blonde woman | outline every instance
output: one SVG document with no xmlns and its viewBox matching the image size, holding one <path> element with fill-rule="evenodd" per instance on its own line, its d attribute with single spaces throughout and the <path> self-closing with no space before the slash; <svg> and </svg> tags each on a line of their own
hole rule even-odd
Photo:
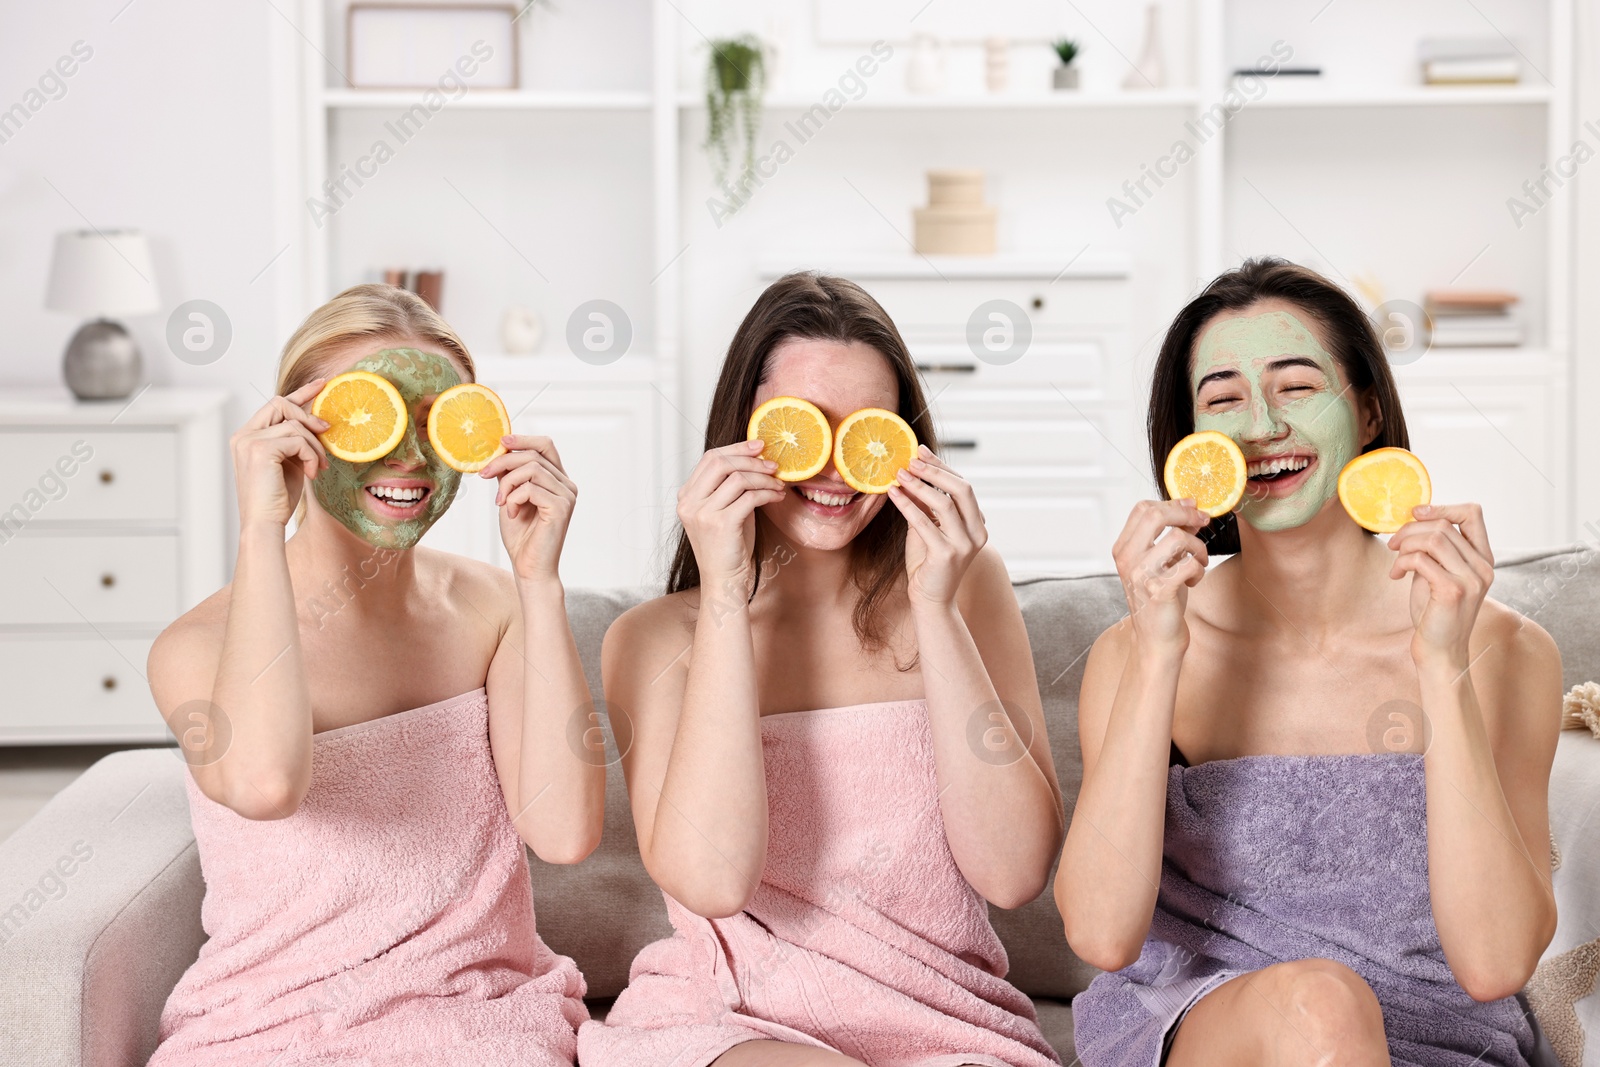
<svg viewBox="0 0 1600 1067">
<path fill-rule="evenodd" d="M 557 563 L 577 492 L 549 438 L 515 436 L 479 476 L 498 479 L 499 524 L 513 572 L 421 547 L 418 540 L 449 506 L 463 476 L 441 462 L 425 435 L 429 405 L 443 389 L 474 378 L 472 359 L 457 334 L 421 299 L 386 285 L 349 288 L 312 313 L 283 349 L 276 394 L 232 438 L 241 538 L 233 581 L 169 627 L 151 649 L 148 677 L 158 706 L 183 744 L 193 824 L 207 888 L 202 917 L 209 940 L 166 1004 L 154 1064 L 410 1063 L 425 1055 L 431 1064 L 572 1064 L 585 984 L 571 960 L 551 953 L 536 934 L 524 842 L 547 862 L 577 863 L 598 844 L 603 816 L 603 769 L 574 756 L 564 741 L 566 722 L 590 700 L 565 614 Z M 353 369 L 372 371 L 396 386 L 408 409 L 406 434 L 393 451 L 372 463 L 349 463 L 326 452 L 309 405 L 329 377 Z"/>
</svg>

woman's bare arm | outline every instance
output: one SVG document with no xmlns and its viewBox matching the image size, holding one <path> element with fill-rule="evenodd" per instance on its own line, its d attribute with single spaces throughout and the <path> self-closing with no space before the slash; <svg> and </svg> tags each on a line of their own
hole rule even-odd
<svg viewBox="0 0 1600 1067">
<path fill-rule="evenodd" d="M 496 498 L 500 531 L 511 563 L 512 578 L 497 574 L 501 604 L 510 621 L 491 662 L 486 683 L 491 717 L 491 746 L 509 812 L 522 839 L 546 863 L 577 863 L 591 853 L 600 841 L 604 823 L 605 756 L 582 745 L 593 706 L 565 608 L 564 588 L 559 576 L 559 559 L 577 498 L 577 486 L 566 473 L 554 442 L 547 436 L 508 435 L 500 442 L 508 449 L 477 472 L 480 478 L 498 478 Z M 576 719 L 580 722 L 577 743 L 568 731 Z"/>
<path fill-rule="evenodd" d="M 1531 622 L 1484 600 L 1494 577 L 1493 558 L 1480 506 L 1469 504 L 1421 506 L 1387 544 L 1397 554 L 1389 576 L 1409 582 L 1413 625 L 1411 656 L 1417 668 L 1424 719 L 1431 735 L 1425 755 L 1430 893 L 1441 945 L 1459 985 L 1478 1001 L 1504 998 L 1523 988 L 1554 932 L 1556 916 L 1548 857 L 1547 788 L 1559 724 L 1562 668 L 1554 642 Z"/>
<path fill-rule="evenodd" d="M 952 854 L 967 880 L 986 899 L 1002 908 L 1017 908 L 1041 894 L 1061 843 L 1064 819 L 1027 632 L 1002 559 L 991 547 L 980 551 L 965 575 L 956 605 L 936 610 L 925 604 L 913 609 L 924 684 L 932 723 L 941 812 Z"/>
<path fill-rule="evenodd" d="M 701 579 L 690 624 L 683 598 L 664 598 L 626 614 L 608 634 L 602 655 L 608 704 L 628 710 L 634 721 L 634 751 L 624 762 L 642 857 L 655 882 L 691 911 L 712 918 L 740 912 L 756 889 L 765 865 L 768 826 L 765 775 L 749 596 L 756 507 L 782 498 L 787 489 L 771 473 L 777 466 L 759 457 L 762 442 L 741 442 L 706 452 L 680 493 L 678 512 L 694 548 Z"/>
<path fill-rule="evenodd" d="M 328 425 L 303 408 L 321 387 L 320 378 L 287 397 L 272 397 L 231 440 L 240 510 L 239 554 L 221 625 L 199 608 L 167 629 L 152 647 L 148 667 L 152 694 L 183 749 L 196 783 L 207 796 L 251 820 L 285 818 L 297 809 L 311 782 L 312 715 L 284 536 L 285 526 L 307 482 L 326 464 L 326 454 L 315 434 Z M 193 721 L 196 712 L 208 719 L 204 725 Z"/>
<path fill-rule="evenodd" d="M 1476 999 L 1486 1001 L 1511 995 L 1523 989 L 1554 933 L 1556 917 L 1549 860 L 1548 786 L 1560 724 L 1561 668 L 1559 652 L 1547 633 L 1528 620 L 1500 617 L 1484 627 L 1484 647 L 1470 670 L 1445 668 L 1419 670 L 1424 714 L 1432 732 L 1426 756 L 1430 895 L 1441 944 L 1460 985 Z"/>
<path fill-rule="evenodd" d="M 1205 519 L 1188 501 L 1144 501 L 1135 508 L 1113 551 L 1130 608 L 1130 617 L 1104 632 L 1091 649 L 1080 696 L 1079 728 L 1085 772 L 1056 878 L 1055 898 L 1070 946 L 1084 960 L 1105 970 L 1118 970 L 1138 959 L 1154 913 L 1162 864 L 1167 770 L 1179 674 L 1189 639 L 1184 613 L 1188 588 L 1202 579 L 1209 554 L 1194 533 Z"/>
</svg>

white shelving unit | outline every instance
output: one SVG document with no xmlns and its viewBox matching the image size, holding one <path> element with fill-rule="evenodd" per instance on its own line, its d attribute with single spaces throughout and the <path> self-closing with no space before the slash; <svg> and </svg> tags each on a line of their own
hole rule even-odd
<svg viewBox="0 0 1600 1067">
<path fill-rule="evenodd" d="M 1503 200 L 1571 147 L 1573 136 L 1572 0 L 1483 0 L 1464 13 L 1439 0 L 1404 5 L 1345 0 L 1329 8 L 1254 0 L 1164 0 L 1169 82 L 1163 89 L 1117 90 L 1143 30 L 1139 11 L 1095 0 L 1043 12 L 1086 41 L 1084 89 L 1052 93 L 1032 63 L 1044 42 L 1016 39 L 1012 89 L 985 93 L 978 54 L 984 8 L 952 8 L 940 16 L 978 27 L 955 37 L 948 92 L 918 96 L 904 89 L 908 31 L 892 59 L 729 220 L 708 211 L 720 191 L 703 151 L 706 38 L 781 30 L 783 71 L 768 93 L 757 148 L 773 145 L 870 43 L 822 39 L 813 0 L 597 0 L 528 15 L 522 90 L 473 90 L 448 105 L 331 219 L 303 223 L 307 308 L 410 251 L 446 268 L 446 312 L 481 357 L 483 379 L 531 400 L 534 423 L 582 427 L 581 412 L 604 412 L 584 447 L 601 448 L 584 500 L 609 523 L 631 514 L 626 530 L 586 529 L 595 551 L 570 582 L 654 582 L 661 574 L 675 488 L 699 456 L 704 405 L 730 335 L 762 285 L 786 268 L 818 265 L 872 283 L 950 285 L 1046 293 L 1056 305 L 1082 280 L 1067 264 L 1118 263 L 1127 293 L 1108 368 L 1137 387 L 1097 415 L 1066 414 L 1122 452 L 1100 475 L 1121 500 L 1151 493 L 1142 437 L 1142 387 L 1165 324 L 1197 287 L 1245 255 L 1285 254 L 1347 284 L 1377 273 L 1395 297 L 1420 302 L 1423 289 L 1452 285 L 1514 288 L 1523 294 L 1526 348 L 1435 351 L 1398 370 L 1419 450 L 1435 469 L 1440 498 L 1483 500 L 1499 547 L 1547 544 L 1571 536 L 1571 196 L 1553 196 L 1522 229 L 1505 222 Z M 982 165 L 1001 213 L 1001 256 L 933 272 L 906 247 L 925 169 Z M 326 63 L 302 64 L 303 188 L 315 193 L 420 93 L 349 89 Z M 1322 65 L 1323 79 L 1279 78 L 1209 135 L 1169 185 L 1130 220 L 1109 219 L 1106 203 L 1225 100 L 1231 74 L 1277 36 L 1294 44 L 1294 64 Z M 1492 33 L 1501 25 L 1529 60 L 1523 85 L 1434 87 L 1416 84 L 1415 39 Z M 562 333 L 570 309 L 590 298 L 615 299 L 633 319 L 634 341 L 625 360 L 594 368 L 567 355 Z M 496 356 L 499 313 L 510 303 L 533 304 L 546 318 L 545 355 Z M 342 0 L 300 0 L 310 54 L 341 55 Z M 598 428 L 624 409 L 643 421 L 614 441 Z M 483 528 L 453 534 L 464 549 L 493 555 Z M 1072 570 L 1105 561 L 1028 552 L 1024 556 Z M 530 77 L 528 33 L 542 45 Z"/>
</svg>

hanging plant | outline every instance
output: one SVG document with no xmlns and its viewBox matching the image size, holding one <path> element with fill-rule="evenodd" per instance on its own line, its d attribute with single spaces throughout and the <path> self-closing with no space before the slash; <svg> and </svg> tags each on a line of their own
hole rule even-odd
<svg viewBox="0 0 1600 1067">
<path fill-rule="evenodd" d="M 711 157 L 718 182 L 726 181 L 734 152 L 742 139 L 742 175 L 753 170 L 756 138 L 759 128 L 766 73 L 762 46 L 756 37 L 749 34 L 734 38 L 711 40 L 707 74 L 706 102 L 708 119 L 706 148 Z"/>
</svg>

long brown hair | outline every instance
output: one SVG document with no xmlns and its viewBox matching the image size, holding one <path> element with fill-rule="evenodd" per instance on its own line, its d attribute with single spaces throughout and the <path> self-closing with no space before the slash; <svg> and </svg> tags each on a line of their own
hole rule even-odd
<svg viewBox="0 0 1600 1067">
<path fill-rule="evenodd" d="M 1159 493 L 1166 497 L 1162 474 L 1167 455 L 1179 440 L 1194 430 L 1194 394 L 1191 384 L 1192 356 L 1196 340 L 1212 318 L 1223 311 L 1242 310 L 1264 299 L 1279 298 L 1303 310 L 1321 325 L 1327 347 L 1355 391 L 1373 397 L 1382 419 L 1377 435 L 1362 451 L 1386 447 L 1409 448 L 1409 438 L 1397 388 L 1385 353 L 1370 319 L 1347 293 L 1319 273 L 1277 257 L 1252 258 L 1217 277 L 1177 315 L 1165 336 L 1156 360 L 1148 413 L 1148 433 L 1153 477 Z M 1236 513 L 1230 513 L 1202 530 L 1212 554 L 1236 553 L 1240 547 Z"/>
<path fill-rule="evenodd" d="M 881 354 L 894 372 L 898 389 L 898 414 L 910 424 L 919 441 L 938 452 L 934 427 L 913 360 L 896 326 L 881 305 L 857 284 L 845 279 L 814 272 L 795 272 L 778 279 L 760 295 L 738 328 L 729 347 L 710 406 L 703 447 L 708 450 L 745 440 L 756 394 L 767 373 L 771 354 L 784 340 L 813 340 L 865 344 Z M 874 650 L 884 646 L 879 609 L 904 571 L 907 524 L 897 508 L 885 505 L 850 545 L 852 579 L 860 593 L 852 618 L 854 631 L 865 646 Z M 672 593 L 700 587 L 700 572 L 690 541 L 680 526 L 666 590 Z M 760 581 L 760 562 L 764 555 L 760 523 L 751 564 L 756 577 L 749 595 L 753 598 Z"/>
</svg>

